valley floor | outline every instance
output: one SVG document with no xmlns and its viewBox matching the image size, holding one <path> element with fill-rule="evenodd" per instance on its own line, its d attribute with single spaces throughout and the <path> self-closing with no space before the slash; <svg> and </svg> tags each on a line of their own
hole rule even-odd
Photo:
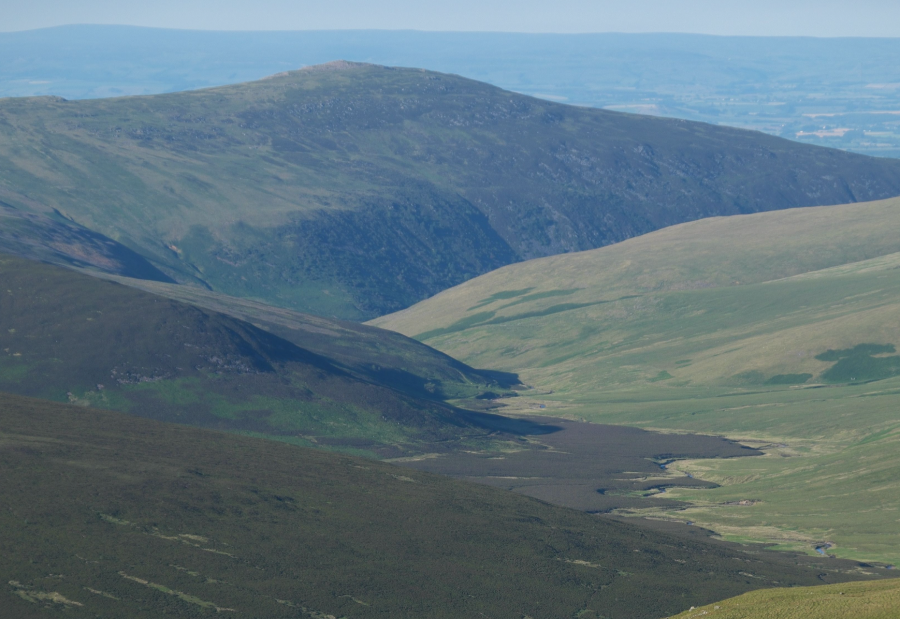
<svg viewBox="0 0 900 619">
<path fill-rule="evenodd" d="M 663 493 L 645 491 L 644 506 L 627 513 L 703 524 L 730 540 L 764 542 L 782 548 L 886 564 L 900 564 L 900 463 L 896 460 L 900 438 L 900 322 L 900 250 L 895 233 L 900 222 L 900 199 L 877 202 L 710 219 L 679 225 L 601 249 L 525 262 L 485 275 L 373 324 L 408 334 L 472 365 L 517 372 L 531 390 L 501 401 L 503 414 L 542 415 L 671 432 L 723 436 L 766 453 L 761 457 L 677 461 L 668 467 L 670 475 L 688 475 L 719 487 L 672 487 Z M 670 499 L 688 502 L 673 509 Z"/>
<path fill-rule="evenodd" d="M 655 497 L 649 495 L 643 508 L 626 510 L 629 514 L 688 521 L 717 531 L 725 540 L 766 542 L 781 548 L 889 564 L 900 564 L 900 535 L 896 526 L 900 516 L 900 463 L 897 459 L 900 422 L 895 415 L 900 405 L 900 377 L 866 385 L 809 387 L 798 389 L 720 391 L 648 390 L 612 393 L 573 401 L 556 394 L 528 395 L 508 400 L 503 414 L 550 414 L 600 423 L 624 424 L 663 431 L 720 434 L 765 453 L 764 457 L 681 460 L 668 466 L 671 476 L 687 476 L 721 485 L 715 488 L 670 488 L 663 496 L 689 502 L 691 507 L 654 506 Z"/>
</svg>

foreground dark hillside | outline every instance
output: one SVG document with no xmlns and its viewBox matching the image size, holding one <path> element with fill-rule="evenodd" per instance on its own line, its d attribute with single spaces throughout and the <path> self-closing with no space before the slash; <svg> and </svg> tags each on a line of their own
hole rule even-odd
<svg viewBox="0 0 900 619">
<path fill-rule="evenodd" d="M 130 416 L 0 394 L 0 531 L 0 616 L 22 618 L 64 615 L 74 617 L 192 617 L 227 614 L 245 617 L 502 617 L 605 616 L 611 618 L 656 618 L 761 587 L 821 584 L 867 577 L 850 562 L 755 553 L 671 536 L 561 508 L 510 493 L 370 461 L 255 439 L 145 420 Z"/>
<path fill-rule="evenodd" d="M 61 225 L 86 228 L 142 255 L 170 278 L 317 314 L 360 319 L 396 310 L 470 278 L 514 261 L 602 246 L 669 225 L 703 217 L 884 198 L 900 194 L 900 163 L 803 145 L 757 133 L 697 123 L 574 107 L 538 100 L 452 75 L 347 63 L 332 63 L 241 85 L 177 94 L 72 102 L 51 98 L 9 99 L 0 102 L 0 202 L 8 218 L 41 213 L 26 226 L 45 255 L 76 264 L 91 264 L 75 231 L 67 242 L 40 228 Z M 125 262 L 94 259 L 94 267 L 142 278 Z M 1 246 L 22 252 L 22 239 L 13 248 L 0 236 Z"/>
<path fill-rule="evenodd" d="M 439 400 L 445 391 L 475 395 L 485 390 L 502 390 L 504 385 L 423 345 L 365 326 L 357 331 L 366 335 L 355 360 L 340 350 L 356 348 L 357 332 L 321 319 L 311 340 L 316 352 L 302 347 L 304 333 L 293 330 L 290 342 L 242 320 L 57 267 L 0 255 L 0 389 L 44 398 L 122 410 L 146 417 L 259 434 L 304 444 L 315 443 L 371 450 L 389 449 L 484 435 L 488 430 Z"/>
</svg>

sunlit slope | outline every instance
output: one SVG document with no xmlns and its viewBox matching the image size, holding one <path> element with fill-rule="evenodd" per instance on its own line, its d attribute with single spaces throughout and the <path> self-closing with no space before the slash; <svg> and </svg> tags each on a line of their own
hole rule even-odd
<svg viewBox="0 0 900 619">
<path fill-rule="evenodd" d="M 755 132 L 667 118 L 636 115 L 551 103 L 450 74 L 341 62 L 280 74 L 255 82 L 182 93 L 72 101 L 49 97 L 0 100 L 0 214 L 23 231 L 15 238 L 0 233 L 0 249 L 141 277 L 115 256 L 140 253 L 142 272 L 157 270 L 182 283 L 204 284 L 216 291 L 322 315 L 360 320 L 394 311 L 478 275 L 520 260 L 600 247 L 677 223 L 706 217 L 878 199 L 900 195 L 900 162 L 801 144 Z"/>
<path fill-rule="evenodd" d="M 69 617 L 196 617 L 200 616 L 396 618 L 490 616 L 497 617 L 597 615 L 652 619 L 761 587 L 839 582 L 885 575 L 841 562 L 817 561 L 802 563 L 787 556 L 768 556 L 672 536 L 559 507 L 508 492 L 376 462 L 245 437 L 156 422 L 96 409 L 84 409 L 0 393 L 0 493 L 5 499 L 0 515 L 0 616 L 26 619 L 64 612 Z"/>
<path fill-rule="evenodd" d="M 900 228 L 900 200 L 859 205 L 797 210 L 684 224 L 604 249 L 513 265 L 377 322 L 417 336 L 450 354 L 479 365 L 518 371 L 534 391 L 508 403 L 506 410 L 565 414 L 598 422 L 726 435 L 766 451 L 764 458 L 677 463 L 674 468 L 722 486 L 711 490 L 673 490 L 669 496 L 693 501 L 696 506 L 667 516 L 706 525 L 733 539 L 767 540 L 794 549 L 827 548 L 827 553 L 895 564 L 900 560 L 900 538 L 896 533 L 896 510 L 900 508 L 900 470 L 896 461 L 900 400 L 900 248 L 894 232 Z M 661 514 L 648 500 L 648 512 Z"/>
<path fill-rule="evenodd" d="M 546 258 L 506 267 L 445 292 L 404 311 L 378 319 L 371 323 L 412 335 L 456 357 L 481 366 L 516 370 L 536 385 L 581 395 L 631 385 L 697 385 L 862 380 L 873 376 L 842 376 L 853 365 L 836 357 L 817 358 L 830 349 L 851 351 L 845 357 L 884 356 L 890 349 L 856 350 L 857 344 L 900 345 L 900 325 L 889 319 L 900 299 L 900 271 L 893 268 L 900 260 L 892 254 L 900 251 L 900 199 L 872 203 L 703 220 L 666 229 L 599 250 Z M 863 371 L 882 377 L 878 367 Z"/>
<path fill-rule="evenodd" d="M 670 619 L 693 619 L 702 617 L 710 619 L 834 619 L 840 617 L 859 619 L 893 619 L 900 615 L 900 581 L 891 580 L 877 582 L 828 585 L 814 587 L 780 588 L 757 591 L 684 612 Z"/>
</svg>

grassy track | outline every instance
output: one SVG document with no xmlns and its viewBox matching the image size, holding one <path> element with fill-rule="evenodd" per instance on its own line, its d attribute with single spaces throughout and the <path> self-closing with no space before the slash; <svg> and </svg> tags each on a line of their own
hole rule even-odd
<svg viewBox="0 0 900 619">
<path fill-rule="evenodd" d="M 827 553 L 893 563 L 900 560 L 900 538 L 894 533 L 900 507 L 900 472 L 895 457 L 900 431 L 900 321 L 900 239 L 900 199 L 867 204 L 798 210 L 685 224 L 596 251 L 543 259 L 507 267 L 446 292 L 409 309 L 373 322 L 415 336 L 457 358 L 483 366 L 516 371 L 536 389 L 512 402 L 504 412 L 536 412 L 674 431 L 720 433 L 764 449 L 766 458 L 679 463 L 676 468 L 724 485 L 712 490 L 676 490 L 669 495 L 696 501 L 697 508 L 667 516 L 708 525 L 732 538 L 765 540 L 810 551 L 830 543 Z"/>
</svg>

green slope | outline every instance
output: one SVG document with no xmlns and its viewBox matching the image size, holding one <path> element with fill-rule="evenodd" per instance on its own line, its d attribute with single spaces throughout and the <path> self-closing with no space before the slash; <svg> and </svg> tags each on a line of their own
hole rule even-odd
<svg viewBox="0 0 900 619">
<path fill-rule="evenodd" d="M 242 320 L 57 267 L 10 257 L 0 259 L 0 388 L 17 393 L 82 404 L 114 408 L 147 417 L 253 433 L 304 444 L 315 443 L 398 455 L 436 441 L 457 440 L 485 435 L 486 430 L 440 400 L 448 394 L 474 395 L 486 390 L 502 390 L 501 382 L 405 338 L 368 327 L 350 327 L 320 319 L 315 324 L 316 332 L 292 330 L 291 342 Z M 300 325 L 312 329 L 313 318 Z M 313 346 L 301 347 L 307 338 Z"/>
<path fill-rule="evenodd" d="M 819 559 L 800 561 L 773 553 L 746 552 L 719 544 L 693 541 L 558 507 L 502 491 L 371 461 L 256 439 L 0 394 L 0 493 L 5 499 L 0 515 L 0 616 L 22 618 L 64 615 L 75 617 L 192 617 L 227 614 L 249 617 L 429 617 L 494 616 L 655 618 L 761 587 L 803 585 L 878 577 L 847 562 Z"/>
<path fill-rule="evenodd" d="M 30 251 L 131 276 L 121 266 L 86 260 L 80 238 L 94 233 L 137 252 L 167 275 L 182 282 L 204 283 L 216 291 L 315 313 L 357 319 L 394 311 L 481 273 L 520 260 L 602 246 L 672 224 L 704 217 L 884 198 L 900 194 L 900 163 L 803 145 L 757 133 L 690 122 L 567 106 L 524 96 L 451 75 L 340 62 L 278 75 L 257 82 L 185 93 L 99 100 L 65 101 L 54 97 L 0 100 L 0 205 L 7 216 L 41 215 L 29 221 Z M 22 249 L 22 239 L 13 243 L 0 234 L 0 249 Z"/>
<path fill-rule="evenodd" d="M 827 619 L 838 617 L 852 617 L 856 619 L 893 619 L 900 611 L 900 584 L 896 580 L 871 583 L 855 583 L 786 589 L 779 588 L 752 592 L 738 597 L 686 611 L 671 619 L 692 619 L 703 617 L 714 619 Z"/>
<path fill-rule="evenodd" d="M 811 552 L 819 545 L 832 554 L 889 562 L 900 561 L 900 544 L 893 515 L 900 506 L 900 483 L 895 459 L 900 399 L 900 325 L 895 318 L 900 310 L 900 199 L 865 204 L 796 210 L 688 223 L 600 250 L 538 260 L 498 270 L 375 323 L 412 335 L 466 362 L 516 372 L 535 389 L 504 410 L 568 415 L 589 420 L 671 430 L 721 434 L 767 451 L 763 458 L 678 463 L 676 469 L 723 486 L 712 490 L 675 489 L 666 496 L 694 501 L 697 507 L 668 517 L 693 520 L 734 538 L 764 539 Z"/>
</svg>

